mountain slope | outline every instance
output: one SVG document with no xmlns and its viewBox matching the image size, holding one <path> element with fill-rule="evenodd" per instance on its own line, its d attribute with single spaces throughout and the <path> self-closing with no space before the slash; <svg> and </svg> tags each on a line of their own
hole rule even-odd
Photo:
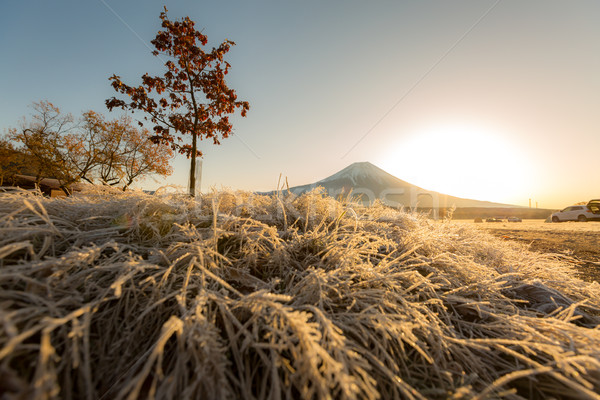
<svg viewBox="0 0 600 400">
<path fill-rule="evenodd" d="M 290 188 L 291 193 L 299 195 L 318 187 L 323 187 L 329 195 L 336 197 L 346 195 L 351 192 L 353 196 L 360 197 L 361 201 L 371 203 L 377 199 L 390 206 L 447 208 L 451 207 L 462 208 L 525 208 L 525 207 L 492 202 L 468 199 L 452 196 L 424 189 L 395 177 L 382 169 L 368 162 L 356 162 L 336 173 L 315 183 L 297 186 Z"/>
</svg>

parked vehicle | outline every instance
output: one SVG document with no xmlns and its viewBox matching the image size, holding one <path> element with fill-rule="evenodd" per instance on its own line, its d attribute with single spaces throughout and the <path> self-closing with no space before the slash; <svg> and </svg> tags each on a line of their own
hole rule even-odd
<svg viewBox="0 0 600 400">
<path fill-rule="evenodd" d="M 512 216 L 507 218 L 507 222 L 522 222 L 522 219 L 518 217 Z"/>
<path fill-rule="evenodd" d="M 576 221 L 585 222 L 589 220 L 600 220 L 600 213 L 596 215 L 588 205 L 573 205 L 551 215 L 552 222 L 572 221 Z"/>
<path fill-rule="evenodd" d="M 503 222 L 503 220 L 504 219 L 495 217 L 491 217 L 486 219 L 486 222 Z"/>
<path fill-rule="evenodd" d="M 590 210 L 592 212 L 600 216 L 600 199 L 593 199 L 588 202 L 587 206 Z"/>
</svg>

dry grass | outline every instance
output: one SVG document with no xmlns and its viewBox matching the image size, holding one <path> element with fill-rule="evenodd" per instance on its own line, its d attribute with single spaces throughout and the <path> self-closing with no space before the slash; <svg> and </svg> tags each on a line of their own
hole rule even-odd
<svg viewBox="0 0 600 400">
<path fill-rule="evenodd" d="M 599 398 L 600 384 L 600 286 L 575 279 L 567 259 L 530 252 L 523 245 L 501 241 L 472 227 L 433 223 L 418 215 L 390 210 L 378 204 L 370 209 L 324 197 L 318 190 L 298 198 L 282 194 L 270 198 L 246 193 L 214 192 L 195 203 L 184 197 L 130 193 L 91 192 L 65 199 L 47 199 L 25 191 L 0 194 L 0 398 L 122 399 L 151 398 L 250 399 L 376 399 Z"/>
</svg>

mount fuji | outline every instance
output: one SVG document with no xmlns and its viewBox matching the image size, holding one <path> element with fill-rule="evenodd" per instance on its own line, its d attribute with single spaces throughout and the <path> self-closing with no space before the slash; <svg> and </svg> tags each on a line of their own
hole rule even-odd
<svg viewBox="0 0 600 400">
<path fill-rule="evenodd" d="M 435 216 L 438 211 L 454 208 L 466 217 L 473 215 L 522 215 L 526 218 L 543 218 L 538 213 L 545 215 L 545 210 L 530 209 L 526 207 L 500 203 L 462 198 L 424 189 L 396 177 L 369 162 L 356 162 L 334 174 L 316 182 L 289 188 L 289 191 L 297 195 L 305 193 L 321 186 L 332 197 L 345 197 L 350 195 L 365 204 L 373 203 L 377 199 L 390 206 L 417 209 L 433 210 Z"/>
</svg>

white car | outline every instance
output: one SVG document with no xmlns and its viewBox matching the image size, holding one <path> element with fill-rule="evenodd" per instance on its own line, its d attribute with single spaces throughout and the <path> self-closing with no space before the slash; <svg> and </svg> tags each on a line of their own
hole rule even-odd
<svg viewBox="0 0 600 400">
<path fill-rule="evenodd" d="M 598 215 L 594 214 L 587 205 L 573 205 L 551 215 L 552 222 L 572 221 L 576 221 L 585 222 L 589 220 L 597 219 Z"/>
</svg>

